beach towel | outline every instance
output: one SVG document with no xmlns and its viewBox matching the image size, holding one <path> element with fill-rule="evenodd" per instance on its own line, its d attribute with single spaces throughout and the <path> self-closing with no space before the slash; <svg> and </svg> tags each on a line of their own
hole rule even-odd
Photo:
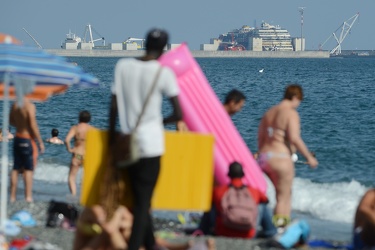
<svg viewBox="0 0 375 250">
<path fill-rule="evenodd" d="M 32 227 L 36 226 L 36 222 L 30 213 L 26 211 L 22 210 L 17 212 L 11 217 L 11 220 L 15 222 L 21 226 L 28 227 Z"/>
<path fill-rule="evenodd" d="M 5 235 L 8 236 L 14 236 L 18 235 L 21 231 L 21 228 L 18 226 L 17 226 L 15 222 L 10 220 L 6 220 L 5 223 Z"/>
</svg>

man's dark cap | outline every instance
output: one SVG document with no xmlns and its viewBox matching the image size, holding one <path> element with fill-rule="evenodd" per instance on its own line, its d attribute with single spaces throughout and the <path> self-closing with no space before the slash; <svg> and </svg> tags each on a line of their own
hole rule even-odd
<svg viewBox="0 0 375 250">
<path fill-rule="evenodd" d="M 237 162 L 234 162 L 230 164 L 229 169 L 228 176 L 231 178 L 240 178 L 244 177 L 244 174 L 243 169 L 241 164 Z"/>
<path fill-rule="evenodd" d="M 164 50 L 162 49 L 166 46 L 169 37 L 167 32 L 165 30 L 158 28 L 153 28 L 147 33 L 146 40 L 146 49 L 151 50 Z"/>
</svg>

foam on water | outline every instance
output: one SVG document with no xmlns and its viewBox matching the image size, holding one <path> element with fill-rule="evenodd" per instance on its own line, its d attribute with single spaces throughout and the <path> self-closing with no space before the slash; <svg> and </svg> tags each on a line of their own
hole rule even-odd
<svg viewBox="0 0 375 250">
<path fill-rule="evenodd" d="M 57 183 L 67 183 L 68 176 L 69 172 L 69 167 L 56 163 L 49 163 L 42 162 L 38 163 L 37 167 L 34 173 L 34 180 L 38 180 L 56 184 Z M 81 181 L 83 172 L 81 167 L 77 175 L 77 181 L 78 185 Z"/>
<path fill-rule="evenodd" d="M 315 183 L 310 180 L 296 177 L 294 180 L 292 191 L 292 209 L 297 212 L 309 214 L 314 217 L 324 220 L 338 222 L 349 223 L 353 223 L 356 208 L 361 198 L 367 189 L 368 188 L 353 180 L 350 182 L 326 183 Z M 272 208 L 275 206 L 275 191 L 273 186 L 269 179 L 266 177 L 268 186 L 267 195 L 269 197 L 270 203 L 269 203 Z"/>
</svg>

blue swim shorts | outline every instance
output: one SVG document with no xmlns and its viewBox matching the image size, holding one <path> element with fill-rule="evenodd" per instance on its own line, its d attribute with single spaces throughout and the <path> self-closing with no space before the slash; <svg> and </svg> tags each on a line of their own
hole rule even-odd
<svg viewBox="0 0 375 250">
<path fill-rule="evenodd" d="M 14 160 L 14 164 L 13 169 L 16 170 L 34 170 L 34 162 L 35 154 L 34 150 L 33 142 L 31 139 L 21 138 L 16 136 L 14 139 L 13 152 Z"/>
</svg>

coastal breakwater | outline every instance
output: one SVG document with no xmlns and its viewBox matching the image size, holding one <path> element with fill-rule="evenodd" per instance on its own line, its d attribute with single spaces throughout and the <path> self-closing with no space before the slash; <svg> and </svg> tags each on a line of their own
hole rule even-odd
<svg viewBox="0 0 375 250">
<path fill-rule="evenodd" d="M 191 53 L 196 58 L 330 58 L 329 51 L 212 51 L 192 50 Z M 132 51 L 128 50 L 76 50 L 54 49 L 46 49 L 47 52 L 57 55 L 67 57 L 138 57 L 144 54 L 144 50 L 136 50 Z"/>
</svg>

